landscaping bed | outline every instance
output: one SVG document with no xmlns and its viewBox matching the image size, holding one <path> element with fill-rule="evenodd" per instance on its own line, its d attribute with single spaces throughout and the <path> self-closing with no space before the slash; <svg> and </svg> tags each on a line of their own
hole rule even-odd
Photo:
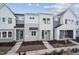
<svg viewBox="0 0 79 59">
<path fill-rule="evenodd" d="M 58 40 L 54 40 L 52 41 L 48 41 L 54 48 L 65 47 L 72 46 L 77 45 L 73 43 L 68 40 L 60 40 L 62 41 Z"/>
<path fill-rule="evenodd" d="M 75 38 L 77 39 L 74 39 L 72 40 L 78 43 L 79 43 L 79 37 Z"/>
<path fill-rule="evenodd" d="M 0 55 L 6 54 L 15 44 L 17 42 L 4 42 L 0 43 Z"/>
<path fill-rule="evenodd" d="M 17 52 L 17 53 L 22 52 L 32 51 L 37 50 L 46 49 L 46 48 L 42 42 L 43 41 L 30 41 L 28 42 L 23 42 Z"/>
</svg>

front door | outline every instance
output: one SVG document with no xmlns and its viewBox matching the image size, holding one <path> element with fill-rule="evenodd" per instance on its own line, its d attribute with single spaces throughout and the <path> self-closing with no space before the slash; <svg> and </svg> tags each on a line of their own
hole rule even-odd
<svg viewBox="0 0 79 59">
<path fill-rule="evenodd" d="M 24 35 L 23 30 L 16 30 L 16 40 L 23 40 L 23 35 L 24 37 L 23 33 Z"/>
<path fill-rule="evenodd" d="M 42 30 L 42 39 L 49 40 L 50 38 L 50 31 L 48 30 Z"/>
</svg>

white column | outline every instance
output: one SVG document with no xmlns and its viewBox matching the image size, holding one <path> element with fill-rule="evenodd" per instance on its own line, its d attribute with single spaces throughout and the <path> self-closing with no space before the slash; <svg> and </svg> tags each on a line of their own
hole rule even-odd
<svg viewBox="0 0 79 59">
<path fill-rule="evenodd" d="M 50 40 L 53 40 L 53 30 L 50 30 Z"/>
<path fill-rule="evenodd" d="M 73 30 L 73 39 L 76 39 L 76 30 Z"/>
<path fill-rule="evenodd" d="M 14 39 L 15 41 L 16 39 L 16 29 L 14 29 L 14 35 L 13 33 Z"/>
<path fill-rule="evenodd" d="M 42 30 L 39 30 L 39 40 L 42 40 Z"/>
</svg>

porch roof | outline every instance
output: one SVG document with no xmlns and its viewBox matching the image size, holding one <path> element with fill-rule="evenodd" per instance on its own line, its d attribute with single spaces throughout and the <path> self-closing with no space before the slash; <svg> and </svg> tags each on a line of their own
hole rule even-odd
<svg viewBox="0 0 79 59">
<path fill-rule="evenodd" d="M 24 24 L 15 24 L 17 25 L 13 28 L 24 28 Z"/>
</svg>

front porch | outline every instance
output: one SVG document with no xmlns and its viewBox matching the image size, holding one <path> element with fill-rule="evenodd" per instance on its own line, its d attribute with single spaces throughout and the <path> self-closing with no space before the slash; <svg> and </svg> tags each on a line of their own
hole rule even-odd
<svg viewBox="0 0 79 59">
<path fill-rule="evenodd" d="M 73 30 L 60 30 L 60 36 L 59 34 L 60 39 L 72 39 L 73 37 Z"/>
</svg>

